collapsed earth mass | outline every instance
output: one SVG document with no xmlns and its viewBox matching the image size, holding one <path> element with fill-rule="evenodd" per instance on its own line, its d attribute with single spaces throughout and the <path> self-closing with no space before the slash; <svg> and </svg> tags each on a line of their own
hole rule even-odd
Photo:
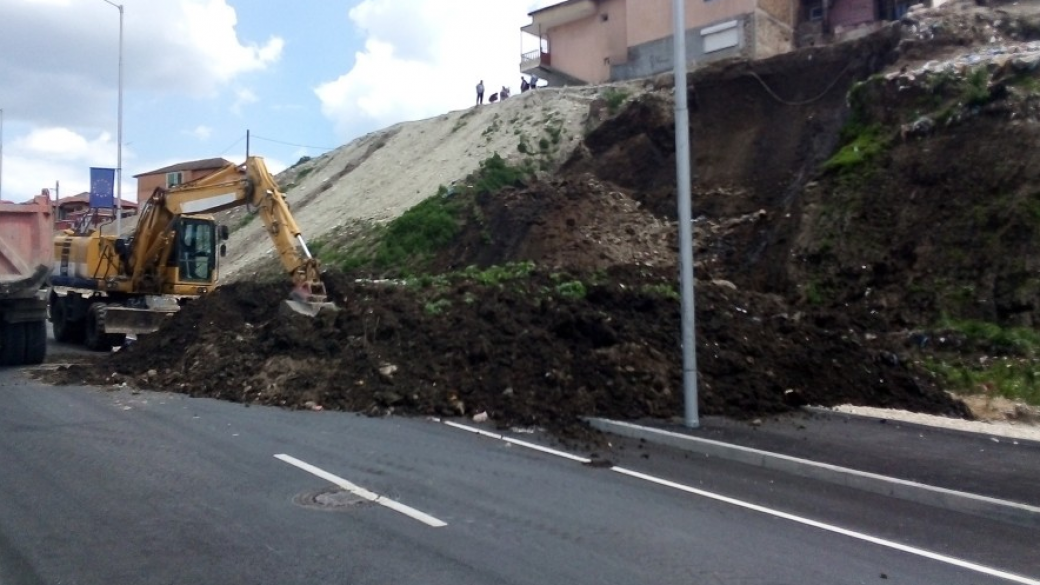
<svg viewBox="0 0 1040 585">
<path fill-rule="evenodd" d="M 904 18 L 858 41 L 801 50 L 762 61 L 714 63 L 692 73 L 688 84 L 693 142 L 697 365 L 701 413 L 749 420 L 806 405 L 856 404 L 970 418 L 969 410 L 922 364 L 955 349 L 966 362 L 997 351 L 992 347 L 969 347 L 938 329 L 944 316 L 1029 326 L 1040 316 L 1035 260 L 1040 129 L 1040 21 L 1033 12 L 953 3 Z M 187 305 L 160 330 L 97 362 L 65 366 L 47 375 L 62 383 L 121 384 L 253 404 L 386 415 L 474 416 L 483 413 L 500 427 L 539 426 L 565 434 L 587 416 L 670 420 L 683 414 L 678 284 L 674 130 L 670 75 L 624 86 L 632 93 L 615 112 L 605 98 L 590 102 L 587 132 L 563 162 L 494 190 L 462 189 L 452 236 L 405 275 L 383 266 L 330 267 L 324 276 L 330 299 L 340 308 L 309 318 L 279 308 L 290 290 L 284 279 L 243 278 Z"/>
</svg>

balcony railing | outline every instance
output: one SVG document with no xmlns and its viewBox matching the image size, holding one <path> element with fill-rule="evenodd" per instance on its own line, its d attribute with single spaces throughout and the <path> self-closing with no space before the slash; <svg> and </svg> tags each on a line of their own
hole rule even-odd
<svg viewBox="0 0 1040 585">
<path fill-rule="evenodd" d="M 548 67 L 551 66 L 551 57 L 550 53 L 539 50 L 534 50 L 522 54 L 520 70 L 522 71 L 527 71 L 542 66 Z"/>
</svg>

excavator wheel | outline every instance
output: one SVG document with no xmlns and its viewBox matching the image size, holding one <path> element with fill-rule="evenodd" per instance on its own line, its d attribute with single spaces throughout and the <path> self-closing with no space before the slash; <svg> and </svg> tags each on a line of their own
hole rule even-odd
<svg viewBox="0 0 1040 585">
<path fill-rule="evenodd" d="M 60 297 L 52 293 L 50 300 L 50 311 L 54 337 L 56 341 L 64 343 L 81 343 L 84 339 L 84 330 L 83 323 L 77 322 L 69 321 L 69 310 L 68 303 L 72 301 L 67 297 Z"/>
<path fill-rule="evenodd" d="M 102 303 L 94 303 L 89 307 L 86 317 L 85 346 L 89 349 L 95 351 L 111 351 L 112 347 L 121 346 L 125 340 L 125 334 L 110 334 L 104 332 L 105 322 L 105 314 L 107 307 Z"/>
</svg>

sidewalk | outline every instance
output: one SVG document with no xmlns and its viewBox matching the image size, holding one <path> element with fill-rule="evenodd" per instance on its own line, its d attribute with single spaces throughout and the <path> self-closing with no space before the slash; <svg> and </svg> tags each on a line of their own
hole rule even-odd
<svg viewBox="0 0 1040 585">
<path fill-rule="evenodd" d="M 760 426 L 716 417 L 704 417 L 698 430 L 659 421 L 640 421 L 634 424 L 594 419 L 589 423 L 600 430 L 692 451 L 824 480 L 953 510 L 1040 527 L 1040 443 L 842 413 L 810 411 L 762 419 Z"/>
</svg>

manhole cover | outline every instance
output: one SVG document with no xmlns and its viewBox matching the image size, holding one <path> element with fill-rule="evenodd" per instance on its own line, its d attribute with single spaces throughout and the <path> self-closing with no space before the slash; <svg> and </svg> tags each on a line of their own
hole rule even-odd
<svg viewBox="0 0 1040 585">
<path fill-rule="evenodd" d="M 296 504 L 307 508 L 334 511 L 346 510 L 368 501 L 348 491 L 335 487 L 328 487 L 320 490 L 305 492 L 296 496 L 293 500 Z"/>
</svg>

